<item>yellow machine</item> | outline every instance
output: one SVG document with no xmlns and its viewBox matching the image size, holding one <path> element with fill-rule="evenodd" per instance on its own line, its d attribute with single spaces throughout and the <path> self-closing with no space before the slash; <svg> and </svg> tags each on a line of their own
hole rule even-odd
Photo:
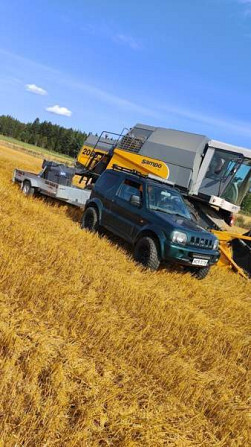
<svg viewBox="0 0 251 447">
<path fill-rule="evenodd" d="M 166 179 L 183 193 L 189 205 L 190 210 L 198 223 L 214 232 L 220 240 L 221 257 L 218 266 L 232 269 L 247 279 L 251 274 L 251 234 L 242 235 L 223 230 L 230 229 L 229 224 L 233 213 L 238 212 L 241 202 L 251 186 L 251 156 L 248 150 L 212 140 L 200 135 L 142 125 L 137 125 L 125 135 L 110 133 L 103 132 L 100 137 L 90 135 L 81 149 L 77 158 L 77 167 L 82 180 L 95 182 L 99 175 L 106 169 L 110 169 L 115 165 Z"/>
<path fill-rule="evenodd" d="M 219 246 L 221 254 L 220 258 L 218 262 L 218 266 L 224 268 L 231 269 L 239 274 L 244 278 L 249 279 L 249 274 L 248 269 L 245 269 L 245 265 L 244 263 L 243 268 L 235 262 L 234 257 L 234 251 L 232 243 L 237 241 L 241 242 L 247 241 L 251 242 L 251 236 L 241 235 L 239 233 L 235 233 L 226 231 L 222 231 L 212 230 L 213 233 L 218 237 L 219 241 Z"/>
<path fill-rule="evenodd" d="M 146 156 L 142 156 L 137 154 L 120 149 L 115 148 L 113 152 L 113 156 L 109 159 L 107 159 L 108 163 L 106 167 L 107 169 L 111 169 L 113 165 L 117 165 L 126 168 L 130 169 L 135 170 L 144 174 L 150 174 L 158 176 L 162 178 L 168 179 L 169 175 L 169 169 L 167 165 L 163 162 Z M 80 151 L 77 159 L 79 163 L 84 166 L 87 166 L 90 171 L 94 169 L 101 161 L 107 157 L 107 153 L 103 150 L 97 148 L 93 149 L 85 145 Z"/>
</svg>

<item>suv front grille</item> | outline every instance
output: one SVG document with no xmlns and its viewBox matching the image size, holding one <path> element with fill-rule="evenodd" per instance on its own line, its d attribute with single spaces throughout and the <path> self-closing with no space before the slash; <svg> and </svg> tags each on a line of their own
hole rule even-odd
<svg viewBox="0 0 251 447">
<path fill-rule="evenodd" d="M 190 244 L 202 248 L 208 249 L 212 249 L 213 245 L 213 241 L 214 240 L 205 238 L 197 237 L 192 236 L 190 240 Z"/>
</svg>

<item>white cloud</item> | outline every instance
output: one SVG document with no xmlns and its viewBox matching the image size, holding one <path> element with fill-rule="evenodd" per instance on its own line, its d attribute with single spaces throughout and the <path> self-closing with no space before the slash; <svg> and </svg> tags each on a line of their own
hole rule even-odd
<svg viewBox="0 0 251 447">
<path fill-rule="evenodd" d="M 139 42 L 134 38 L 128 35 L 123 34 L 119 34 L 115 36 L 115 40 L 122 43 L 127 45 L 134 50 L 138 50 L 141 49 L 141 46 Z"/>
<path fill-rule="evenodd" d="M 46 95 L 48 94 L 46 90 L 34 84 L 26 84 L 26 86 L 25 86 L 27 91 L 40 95 Z"/>
<path fill-rule="evenodd" d="M 46 110 L 47 111 L 54 114 L 70 117 L 72 114 L 72 110 L 71 112 L 68 108 L 57 105 L 53 105 L 55 106 L 47 107 Z"/>
</svg>

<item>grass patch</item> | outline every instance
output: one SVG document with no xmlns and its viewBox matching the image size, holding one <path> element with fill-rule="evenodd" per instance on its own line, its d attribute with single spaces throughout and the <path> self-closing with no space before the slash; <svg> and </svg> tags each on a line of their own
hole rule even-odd
<svg viewBox="0 0 251 447">
<path fill-rule="evenodd" d="M 48 156 L 56 158 L 59 158 L 66 161 L 73 162 L 73 158 L 67 155 L 57 152 L 53 151 L 33 145 L 29 144 L 13 138 L 4 136 L 5 135 L 0 135 L 0 143 L 1 141 L 5 142 L 13 144 L 13 145 L 19 147 L 17 148 L 24 149 L 32 153 L 36 153 L 44 157 Z"/>
<path fill-rule="evenodd" d="M 234 225 L 244 229 L 251 230 L 251 217 L 242 213 L 241 214 L 239 213 L 235 219 L 234 224 Z"/>
</svg>

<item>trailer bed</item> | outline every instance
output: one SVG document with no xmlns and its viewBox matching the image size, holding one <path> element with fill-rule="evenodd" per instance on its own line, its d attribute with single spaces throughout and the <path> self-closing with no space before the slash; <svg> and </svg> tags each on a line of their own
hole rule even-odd
<svg viewBox="0 0 251 447">
<path fill-rule="evenodd" d="M 38 174 L 26 171 L 15 169 L 13 175 L 13 182 L 18 183 L 23 187 L 25 182 L 29 182 L 32 188 L 37 192 L 43 195 L 48 196 L 67 203 L 84 209 L 86 201 L 90 198 L 91 193 L 91 189 L 83 189 L 73 185 L 69 186 L 62 185 L 51 181 L 44 178 Z"/>
</svg>

